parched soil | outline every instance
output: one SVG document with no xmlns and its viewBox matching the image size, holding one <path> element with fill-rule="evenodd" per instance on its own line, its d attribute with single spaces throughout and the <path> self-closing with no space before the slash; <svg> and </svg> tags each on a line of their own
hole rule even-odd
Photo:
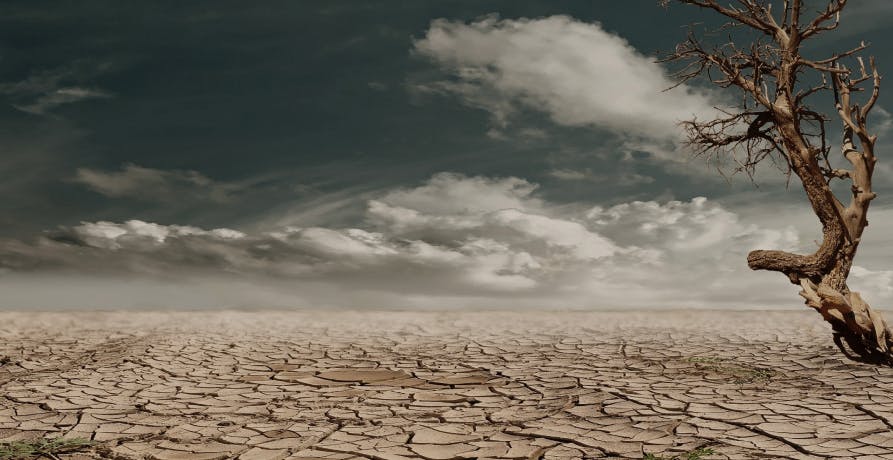
<svg viewBox="0 0 893 460">
<path fill-rule="evenodd" d="M 306 459 L 637 458 L 893 459 L 893 370 L 844 361 L 832 344 L 828 328 L 816 313 L 750 311 L 578 312 L 140 312 L 0 313 L 0 441 L 83 437 L 97 442 L 80 453 L 58 454 L 58 458 L 177 459 Z"/>
</svg>

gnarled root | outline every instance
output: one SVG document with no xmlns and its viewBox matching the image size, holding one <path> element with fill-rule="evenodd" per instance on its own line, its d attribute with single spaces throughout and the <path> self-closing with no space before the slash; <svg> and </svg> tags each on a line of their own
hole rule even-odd
<svg viewBox="0 0 893 460">
<path fill-rule="evenodd" d="M 875 364 L 893 365 L 893 332 L 887 326 L 880 312 L 872 310 L 857 292 L 842 293 L 822 283 L 816 284 L 807 278 L 800 278 L 799 283 L 802 288 L 800 295 L 806 299 L 806 304 L 816 309 L 833 328 L 835 343 L 847 357 L 853 360 Z M 845 342 L 854 355 L 844 349 L 843 342 Z"/>
</svg>

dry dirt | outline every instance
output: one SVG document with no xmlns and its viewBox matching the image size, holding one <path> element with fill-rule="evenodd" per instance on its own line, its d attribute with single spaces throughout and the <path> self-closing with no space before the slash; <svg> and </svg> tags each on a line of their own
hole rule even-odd
<svg viewBox="0 0 893 460">
<path fill-rule="evenodd" d="M 893 458 L 893 371 L 844 361 L 833 347 L 827 327 L 814 312 L 673 312 L 575 313 L 536 312 L 444 313 L 372 312 L 0 313 L 0 441 L 58 437 L 89 438 L 98 442 L 91 450 L 58 458 L 177 459 L 275 459 L 644 458 L 684 458 L 701 447 L 715 452 L 697 458 Z"/>
</svg>

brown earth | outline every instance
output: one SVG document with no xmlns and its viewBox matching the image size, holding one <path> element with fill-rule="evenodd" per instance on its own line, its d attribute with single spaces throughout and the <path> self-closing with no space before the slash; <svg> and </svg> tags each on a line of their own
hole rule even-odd
<svg viewBox="0 0 893 460">
<path fill-rule="evenodd" d="M 642 458 L 649 453 L 665 459 L 707 447 L 715 453 L 699 458 L 832 458 L 893 459 L 893 370 L 846 362 L 831 343 L 828 328 L 814 312 L 678 311 L 672 312 L 523 312 L 450 313 L 358 312 L 0 313 L 0 441 L 59 437 L 90 438 L 98 443 L 82 454 L 60 454 L 58 458 L 177 459 L 279 459 Z"/>
</svg>

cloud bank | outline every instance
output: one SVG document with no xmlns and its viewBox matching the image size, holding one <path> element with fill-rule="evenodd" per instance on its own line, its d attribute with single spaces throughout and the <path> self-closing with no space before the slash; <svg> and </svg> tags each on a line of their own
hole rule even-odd
<svg viewBox="0 0 893 460">
<path fill-rule="evenodd" d="M 124 222 L 86 222 L 47 233 L 33 241 L 7 240 L 0 243 L 0 286 L 13 293 L 1 301 L 2 308 L 61 307 L 179 306 L 254 307 L 518 308 L 755 307 L 799 306 L 793 288 L 775 274 L 750 272 L 745 263 L 746 252 L 755 248 L 801 249 L 802 242 L 792 227 L 769 227 L 742 222 L 738 215 L 705 198 L 670 202 L 638 201 L 607 207 L 554 207 L 536 195 L 537 185 L 519 178 L 490 178 L 441 173 L 417 187 L 390 190 L 367 202 L 366 223 L 360 228 L 340 228 L 285 226 L 251 233 L 228 229 L 205 229 L 132 220 Z M 82 285 L 109 287 L 98 291 L 72 287 L 71 279 L 83 279 Z M 46 282 L 40 289 L 33 288 L 38 279 Z M 138 288 L 121 289 L 130 283 Z"/>
</svg>

